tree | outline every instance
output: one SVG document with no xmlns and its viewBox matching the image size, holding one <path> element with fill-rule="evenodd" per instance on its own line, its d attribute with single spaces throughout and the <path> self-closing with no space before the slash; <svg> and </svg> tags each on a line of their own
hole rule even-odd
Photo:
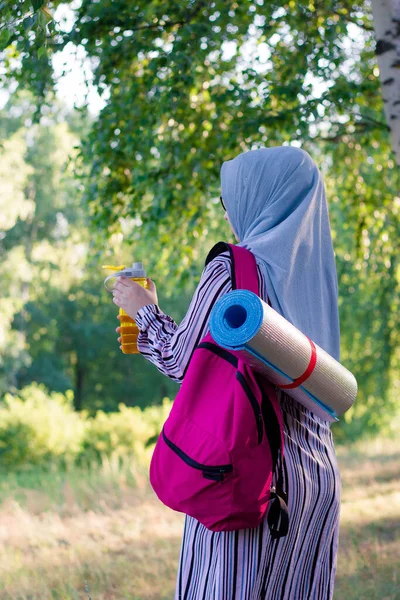
<svg viewBox="0 0 400 600">
<path fill-rule="evenodd" d="M 372 0 L 372 8 L 374 19 L 374 25 L 377 43 L 376 48 L 381 82 L 383 93 L 383 98 L 386 121 L 389 127 L 391 133 L 392 147 L 395 154 L 398 165 L 400 165 L 400 77 L 398 73 L 400 66 L 400 4 L 398 0 L 386 0 L 382 1 L 378 0 Z"/>
<path fill-rule="evenodd" d="M 50 54 L 71 42 L 84 47 L 94 66 L 94 81 L 100 91 L 109 90 L 110 99 L 83 145 L 82 157 L 90 169 L 86 197 L 95 224 L 110 231 L 120 229 L 122 220 L 140 216 L 144 231 L 152 238 L 158 252 L 165 250 L 165 232 L 170 232 L 181 245 L 179 255 L 172 249 L 164 252 L 165 262 L 172 266 L 176 277 L 187 276 L 177 257 L 192 261 L 202 246 L 216 216 L 211 197 L 218 197 L 219 169 L 222 161 L 249 147 L 300 140 L 303 145 L 317 137 L 335 137 L 339 141 L 344 133 L 356 139 L 361 132 L 389 131 L 384 121 L 376 61 L 372 14 L 364 2 L 358 1 L 345 9 L 339 1 L 323 6 L 304 1 L 281 4 L 250 1 L 243 3 L 216 1 L 210 4 L 202 0 L 170 3 L 167 10 L 157 2 L 85 2 L 76 11 L 76 21 L 71 31 L 63 33 L 61 24 L 56 23 L 53 38 L 48 42 Z M 36 90 L 39 78 L 43 95 L 50 85 L 48 68 L 36 62 L 38 41 L 33 33 L 28 37 L 20 26 L 15 28 L 12 47 L 21 57 L 21 68 L 12 70 L 11 76 Z M 351 28 L 357 31 L 359 60 L 345 47 Z M 311 75 L 325 86 L 319 99 L 310 80 Z M 191 244 L 184 244 L 187 233 L 192 239 Z"/>
<path fill-rule="evenodd" d="M 329 164 L 326 175 L 327 190 L 330 201 L 330 213 L 334 228 L 333 232 L 339 283 L 339 306 L 341 330 L 341 360 L 355 375 L 359 384 L 358 400 L 346 416 L 341 430 L 353 439 L 366 432 L 377 432 L 384 424 L 388 425 L 398 408 L 398 400 L 394 391 L 398 385 L 398 374 L 400 370 L 400 270 L 398 244 L 400 236 L 400 219 L 399 174 L 392 158 L 389 140 L 382 134 L 369 141 L 368 136 L 360 136 L 356 143 L 348 136 L 344 136 L 342 144 L 333 144 L 329 151 Z"/>
<path fill-rule="evenodd" d="M 398 363 L 399 319 L 398 302 L 399 274 L 396 248 L 399 232 L 398 193 L 399 173 L 390 144 L 390 130 L 381 93 L 377 57 L 382 57 L 374 38 L 374 22 L 370 5 L 360 0 L 347 4 L 334 0 L 326 4 L 291 0 L 283 4 L 249 0 L 245 2 L 192 0 L 167 3 L 140 0 L 134 3 L 82 0 L 72 30 L 65 32 L 55 16 L 54 34 L 48 41 L 47 55 L 38 56 L 39 41 L 32 31 L 28 37 L 18 25 L 5 55 L 16 54 L 21 60 L 20 65 L 8 67 L 7 76 L 30 88 L 45 102 L 51 85 L 50 55 L 70 43 L 83 46 L 93 66 L 94 81 L 100 93 L 107 92 L 110 99 L 82 142 L 77 176 L 84 185 L 84 197 L 92 223 L 93 245 L 99 252 L 105 237 L 121 236 L 132 245 L 132 256 L 146 256 L 148 269 L 172 298 L 174 286 L 190 291 L 206 248 L 219 239 L 227 239 L 219 208 L 219 165 L 244 150 L 264 145 L 297 144 L 310 152 L 326 177 L 340 284 L 343 355 L 354 368 L 360 384 L 359 427 L 371 425 L 368 414 L 377 419 Z M 39 75 L 38 60 L 44 61 Z"/>
<path fill-rule="evenodd" d="M 115 410 L 120 402 L 142 406 L 158 402 L 165 396 L 173 397 L 178 388 L 177 384 L 164 378 L 142 357 L 126 357 L 119 351 L 115 329 L 117 309 L 102 285 L 104 276 L 90 239 L 90 233 L 86 227 L 87 209 L 82 203 L 79 181 L 73 177 L 72 164 L 77 138 L 71 132 L 66 121 L 59 123 L 59 117 L 64 111 L 63 107 L 54 107 L 46 113 L 46 123 L 25 128 L 35 110 L 27 93 L 18 98 L 14 98 L 0 114 L 0 129 L 6 136 L 1 154 L 2 189 L 0 193 L 1 219 L 0 249 L 2 258 L 0 271 L 3 293 L 0 303 L 1 360 L 0 365 L 0 393 L 20 389 L 34 381 L 43 382 L 50 391 L 74 390 L 74 408 Z M 118 253 L 121 260 L 125 251 L 128 256 L 129 249 L 117 247 L 116 243 L 107 243 L 98 248 L 99 253 Z M 170 309 L 177 318 L 185 313 L 183 303 L 188 300 L 183 294 L 178 303 L 180 310 Z M 81 126 L 75 129 L 85 131 L 85 119 L 81 116 Z M 9 119 L 12 114 L 19 115 L 19 119 Z"/>
</svg>

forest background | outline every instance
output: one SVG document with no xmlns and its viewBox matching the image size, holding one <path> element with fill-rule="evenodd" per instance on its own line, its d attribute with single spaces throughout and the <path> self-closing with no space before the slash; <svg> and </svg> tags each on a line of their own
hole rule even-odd
<svg viewBox="0 0 400 600">
<path fill-rule="evenodd" d="M 362 0 L 318 2 L 303 0 L 282 3 L 253 0 L 238 1 L 78 0 L 59 2 L 0 0 L 0 517 L 0 598 L 21 600 L 92 597 L 101 600 L 165 600 L 173 595 L 183 517 L 163 507 L 149 490 L 147 470 L 154 443 L 179 387 L 140 355 L 123 356 L 117 344 L 117 309 L 103 285 L 102 264 L 126 264 L 141 260 L 157 287 L 160 308 L 179 324 L 187 310 L 210 248 L 220 240 L 236 243 L 220 204 L 219 172 L 222 162 L 248 149 L 285 144 L 305 148 L 322 171 L 326 188 L 338 277 L 342 363 L 355 374 L 360 388 L 356 403 L 332 429 L 337 444 L 343 488 L 339 559 L 335 599 L 397 600 L 400 557 L 400 510 L 399 445 L 400 415 L 398 400 L 400 389 L 400 271 L 398 245 L 400 237 L 400 176 L 384 111 L 371 2 Z"/>
<path fill-rule="evenodd" d="M 208 248 L 221 239 L 233 242 L 218 201 L 220 164 L 246 149 L 283 144 L 299 145 L 311 154 L 324 174 L 338 274 L 341 333 L 341 360 L 360 382 L 356 405 L 334 429 L 337 439 L 354 439 L 389 427 L 397 409 L 399 358 L 399 172 L 391 150 L 380 88 L 371 12 L 368 4 L 331 2 L 322 7 L 306 2 L 278 5 L 259 1 L 168 3 L 168 9 L 151 2 L 78 2 L 50 3 L 36 2 L 1 3 L 2 87 L 9 95 L 0 114 L 1 156 L 1 259 L 0 392 L 16 394 L 35 381 L 50 393 L 69 394 L 77 411 L 117 411 L 119 404 L 144 407 L 159 404 L 164 397 L 173 398 L 179 388 L 141 356 L 122 356 L 115 339 L 116 309 L 102 285 L 101 263 L 141 261 L 157 285 L 160 307 L 178 323 L 183 319 L 203 267 Z M 92 89 L 96 89 L 103 107 L 94 117 L 87 101 L 69 110 L 58 93 L 55 66 L 65 59 L 64 74 L 74 53 L 81 58 L 81 68 Z"/>
</svg>

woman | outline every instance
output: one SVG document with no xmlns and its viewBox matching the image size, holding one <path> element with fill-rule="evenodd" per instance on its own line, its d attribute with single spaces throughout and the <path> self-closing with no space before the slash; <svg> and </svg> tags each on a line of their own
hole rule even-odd
<svg viewBox="0 0 400 600">
<path fill-rule="evenodd" d="M 285 448 L 283 467 L 290 519 L 288 536 L 277 539 L 271 539 L 269 528 L 263 522 L 258 528 L 229 532 L 212 532 L 191 517 L 186 516 L 177 581 L 175 600 L 331 600 L 333 593 L 338 543 L 340 492 L 340 480 L 329 422 L 322 420 L 280 390 L 284 422 Z M 249 249 L 256 257 L 260 297 L 291 322 L 336 359 L 340 360 L 340 339 L 337 277 L 324 184 L 319 170 L 307 152 L 290 146 L 259 149 L 243 153 L 222 165 L 221 176 L 222 199 L 225 213 L 239 245 Z M 229 253 L 225 252 L 208 261 L 186 315 L 179 326 L 160 310 L 154 282 L 147 291 L 133 282 L 124 280 L 116 284 L 113 301 L 135 319 L 140 330 L 138 348 L 161 372 L 178 382 L 182 382 L 193 350 L 207 333 L 210 310 L 219 297 L 232 289 Z"/>
</svg>

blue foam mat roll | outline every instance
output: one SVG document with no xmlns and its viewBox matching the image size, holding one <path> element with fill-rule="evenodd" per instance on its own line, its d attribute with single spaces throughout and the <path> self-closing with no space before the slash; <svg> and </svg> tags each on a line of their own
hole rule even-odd
<svg viewBox="0 0 400 600">
<path fill-rule="evenodd" d="M 263 308 L 260 301 L 260 298 L 253 293 L 245 290 L 235 290 L 235 294 L 228 293 L 222 296 L 214 306 L 210 318 L 210 332 L 213 337 L 220 345 L 233 350 L 237 350 L 241 349 L 254 337 L 261 327 L 263 316 Z"/>
<path fill-rule="evenodd" d="M 242 360 L 261 373 L 278 386 L 286 385 L 303 375 L 309 365 L 312 353 L 310 339 L 251 291 L 243 290 L 234 290 L 221 297 L 213 307 L 210 317 L 210 332 L 216 343 L 233 352 Z M 357 392 L 357 383 L 352 373 L 315 343 L 316 361 L 314 371 L 297 387 L 284 391 L 324 420 L 337 421 L 337 415 L 343 414 L 354 402 Z"/>
</svg>

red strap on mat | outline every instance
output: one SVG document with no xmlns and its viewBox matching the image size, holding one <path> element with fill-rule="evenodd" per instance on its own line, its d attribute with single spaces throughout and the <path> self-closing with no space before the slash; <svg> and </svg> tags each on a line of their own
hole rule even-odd
<svg viewBox="0 0 400 600">
<path fill-rule="evenodd" d="M 311 339 L 306 336 L 309 341 L 310 341 L 311 347 L 312 352 L 309 364 L 307 368 L 303 374 L 299 377 L 295 379 L 292 383 L 283 385 L 277 384 L 279 388 L 284 389 L 291 389 L 299 386 L 310 376 L 314 369 L 316 364 L 317 357 L 316 352 L 316 348 L 314 343 Z"/>
</svg>

